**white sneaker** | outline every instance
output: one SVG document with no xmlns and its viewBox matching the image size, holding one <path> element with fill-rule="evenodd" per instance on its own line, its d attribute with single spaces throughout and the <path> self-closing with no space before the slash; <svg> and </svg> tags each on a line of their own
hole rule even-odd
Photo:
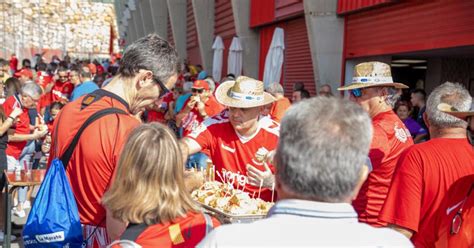
<svg viewBox="0 0 474 248">
<path fill-rule="evenodd" d="M 26 214 L 24 210 L 23 209 L 21 210 L 17 210 L 12 213 L 20 218 L 22 218 L 26 217 Z"/>
<path fill-rule="evenodd" d="M 22 205 L 23 209 L 27 209 L 31 208 L 31 202 L 27 200 L 26 201 L 22 203 Z"/>
<path fill-rule="evenodd" d="M 4 232 L 2 231 L 0 231 L 0 242 L 3 242 L 4 238 Z M 15 241 L 16 240 L 16 236 L 12 235 L 11 235 L 10 239 L 11 241 Z"/>
</svg>

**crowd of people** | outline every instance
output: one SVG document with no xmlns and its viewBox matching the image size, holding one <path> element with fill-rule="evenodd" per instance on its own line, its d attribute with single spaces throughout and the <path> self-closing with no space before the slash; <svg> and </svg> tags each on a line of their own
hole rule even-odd
<svg viewBox="0 0 474 248">
<path fill-rule="evenodd" d="M 0 61 L 3 96 L 0 131 L 0 160 L 2 169 L 15 170 L 30 166 L 34 168 L 46 168 L 51 161 L 63 154 L 82 125 L 97 112 L 106 109 L 119 109 L 118 113 L 104 116 L 90 124 L 83 132 L 69 161 L 66 172 L 76 200 L 87 247 L 132 247 L 137 244 L 143 247 L 296 246 L 372 246 L 461 247 L 474 245 L 472 238 L 474 166 L 472 97 L 462 85 L 448 82 L 441 84 L 428 95 L 421 89 L 410 89 L 406 84 L 393 82 L 389 65 L 379 62 L 364 62 L 355 66 L 353 82 L 337 90 L 348 94 L 344 99 L 327 84 L 320 86 L 317 96 L 311 96 L 302 82 L 294 82 L 292 92 L 286 92 L 279 82 L 266 85 L 257 79 L 229 74 L 218 83 L 199 65 L 182 64 L 175 49 L 157 35 L 150 34 L 129 45 L 121 57 L 104 62 L 55 58 L 48 64 L 37 56 L 33 67 L 28 59 L 18 69 L 16 57 Z M 189 193 L 204 183 L 203 172 L 210 165 L 215 171 L 216 179 L 266 201 L 275 201 L 266 218 L 249 224 L 223 224 L 200 208 Z M 13 213 L 24 218 L 24 209 L 31 206 L 28 188 L 18 191 Z"/>
</svg>

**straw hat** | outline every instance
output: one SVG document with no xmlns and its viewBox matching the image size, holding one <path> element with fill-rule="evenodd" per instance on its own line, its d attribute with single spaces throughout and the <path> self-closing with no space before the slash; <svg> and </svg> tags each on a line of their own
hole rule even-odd
<svg viewBox="0 0 474 248">
<path fill-rule="evenodd" d="M 348 90 L 360 88 L 375 87 L 380 87 L 389 86 L 394 87 L 398 89 L 405 89 L 409 87 L 404 84 L 394 82 L 391 74 L 391 70 L 389 65 L 381 62 L 365 62 L 356 65 L 354 69 L 354 75 L 351 84 L 337 88 L 341 91 L 344 90 Z"/>
<path fill-rule="evenodd" d="M 474 106 L 472 106 L 470 111 L 459 111 L 454 107 L 448 104 L 444 103 L 441 103 L 437 106 L 438 110 L 439 110 L 447 114 L 449 114 L 458 118 L 463 119 L 468 118 L 466 117 L 474 116 Z"/>
<path fill-rule="evenodd" d="M 220 86 L 216 89 L 215 96 L 218 102 L 226 106 L 238 108 L 249 108 L 261 106 L 266 105 L 275 101 L 275 98 L 267 92 L 264 92 L 264 83 L 255 79 L 243 76 L 239 76 L 235 81 L 227 81 L 219 85 Z"/>
</svg>

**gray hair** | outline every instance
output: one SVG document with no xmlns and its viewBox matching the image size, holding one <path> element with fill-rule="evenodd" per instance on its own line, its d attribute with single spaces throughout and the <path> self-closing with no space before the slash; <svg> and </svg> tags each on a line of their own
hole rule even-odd
<svg viewBox="0 0 474 248">
<path fill-rule="evenodd" d="M 284 94 L 284 89 L 281 84 L 277 83 L 271 83 L 265 90 L 265 91 L 275 96 L 277 94 Z"/>
<path fill-rule="evenodd" d="M 275 156 L 276 174 L 279 181 L 291 191 L 306 198 L 326 202 L 342 202 L 352 195 L 360 176 L 361 169 L 367 158 L 372 136 L 372 126 L 370 117 L 361 107 L 345 99 L 321 97 L 315 97 L 301 101 L 294 105 L 286 112 L 281 124 L 279 144 Z"/>
<path fill-rule="evenodd" d="M 386 104 L 392 107 L 392 109 L 393 109 L 400 98 L 401 96 L 401 90 L 393 87 L 381 87 L 384 88 L 388 91 L 387 97 L 385 100 Z"/>
<path fill-rule="evenodd" d="M 41 87 L 37 84 L 33 82 L 28 82 L 23 85 L 21 89 L 22 95 L 26 95 L 31 97 L 33 98 L 37 98 L 41 97 L 42 91 Z"/>
<path fill-rule="evenodd" d="M 467 90 L 466 90 L 462 84 L 456 83 L 447 82 L 435 88 L 428 98 L 426 106 L 426 112 L 429 123 L 432 126 L 439 129 L 448 128 L 457 128 L 455 127 L 466 128 L 468 123 L 464 120 L 463 120 L 442 112 L 438 110 L 437 106 L 441 103 L 445 103 L 449 104 L 455 108 L 459 111 L 469 111 L 472 103 L 472 98 Z"/>
<path fill-rule="evenodd" d="M 192 87 L 193 83 L 194 82 L 188 81 L 187 81 L 183 83 L 183 91 L 184 93 L 188 93 L 191 92 Z"/>
</svg>

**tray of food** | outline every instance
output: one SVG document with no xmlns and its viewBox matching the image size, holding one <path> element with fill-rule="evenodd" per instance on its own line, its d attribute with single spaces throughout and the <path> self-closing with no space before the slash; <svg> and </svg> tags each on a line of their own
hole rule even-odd
<svg viewBox="0 0 474 248">
<path fill-rule="evenodd" d="M 192 194 L 192 198 L 196 201 L 209 213 L 216 217 L 223 223 L 241 223 L 252 222 L 256 220 L 264 218 L 269 210 L 273 205 L 273 203 L 264 201 L 258 198 L 251 198 L 248 193 L 238 189 L 234 189 L 231 185 L 222 183 L 215 181 L 211 181 L 203 184 L 200 188 L 193 191 Z"/>
</svg>

